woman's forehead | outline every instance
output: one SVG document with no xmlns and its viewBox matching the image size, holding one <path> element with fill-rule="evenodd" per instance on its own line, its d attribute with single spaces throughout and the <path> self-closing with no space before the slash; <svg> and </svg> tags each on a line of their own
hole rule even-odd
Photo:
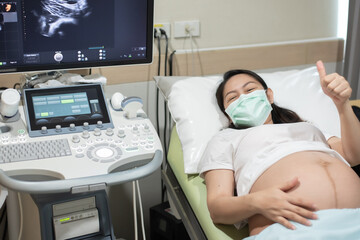
<svg viewBox="0 0 360 240">
<path fill-rule="evenodd" d="M 242 88 L 242 87 L 250 82 L 260 85 L 261 85 L 255 78 L 247 74 L 238 74 L 233 76 L 232 76 L 227 82 L 224 87 L 224 93 L 226 93 L 228 91 L 238 88 Z"/>
</svg>

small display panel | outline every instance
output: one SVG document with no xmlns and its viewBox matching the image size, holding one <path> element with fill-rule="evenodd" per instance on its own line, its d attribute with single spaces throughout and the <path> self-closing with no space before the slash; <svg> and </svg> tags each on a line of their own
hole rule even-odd
<svg viewBox="0 0 360 240">
<path fill-rule="evenodd" d="M 108 112 L 101 85 L 97 84 L 90 84 L 86 85 L 69 86 L 57 88 L 35 89 L 24 89 L 24 96 L 29 128 L 29 132 L 32 131 L 42 130 L 44 126 L 48 130 L 49 130 L 61 127 L 62 128 L 66 128 L 73 124 L 77 126 L 83 127 L 85 122 L 87 122 L 89 126 L 96 125 L 101 121 L 102 124 L 112 123 Z"/>
<path fill-rule="evenodd" d="M 77 115 L 90 114 L 91 112 L 96 113 L 101 113 L 98 105 L 98 99 L 89 100 L 86 92 L 79 92 L 81 93 L 61 94 L 46 96 L 36 96 L 32 98 L 34 107 L 35 117 L 37 119 L 41 119 L 51 117 L 59 117 Z M 92 112 L 90 109 L 90 103 L 92 106 Z"/>
</svg>

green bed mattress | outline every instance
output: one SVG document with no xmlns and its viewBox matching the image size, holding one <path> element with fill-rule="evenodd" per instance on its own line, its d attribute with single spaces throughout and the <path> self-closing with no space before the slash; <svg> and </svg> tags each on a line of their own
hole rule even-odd
<svg viewBox="0 0 360 240">
<path fill-rule="evenodd" d="M 184 168 L 183 155 L 180 141 L 175 126 L 172 130 L 168 155 L 168 160 L 169 164 L 175 175 L 183 191 L 190 204 L 192 209 L 202 228 L 206 236 L 210 240 L 242 239 L 248 236 L 248 229 L 244 228 L 239 231 L 234 226 L 230 225 L 215 225 L 212 221 L 209 213 L 207 208 L 206 199 L 206 187 L 203 179 L 196 175 L 190 175 L 184 173 Z"/>
</svg>

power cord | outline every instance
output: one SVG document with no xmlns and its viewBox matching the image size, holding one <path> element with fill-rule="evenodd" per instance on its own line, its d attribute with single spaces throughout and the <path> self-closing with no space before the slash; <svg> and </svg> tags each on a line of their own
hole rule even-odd
<svg viewBox="0 0 360 240">
<path fill-rule="evenodd" d="M 132 182 L 133 190 L 133 204 L 134 222 L 135 240 L 138 240 L 138 232 L 137 219 L 136 200 L 136 193 L 138 194 L 139 202 L 140 213 L 141 223 L 142 232 L 143 236 L 143 240 L 146 240 L 145 228 L 144 221 L 143 209 L 140 191 L 139 182 L 140 181 L 136 180 Z"/>
<path fill-rule="evenodd" d="M 156 29 L 154 29 L 154 38 L 157 39 L 158 47 L 158 71 L 157 75 L 160 76 L 161 62 L 161 37 L 158 33 Z M 159 100 L 159 90 L 157 87 L 156 96 L 156 121 L 157 133 L 159 137 L 160 135 L 159 118 L 159 106 L 158 108 Z"/>
<path fill-rule="evenodd" d="M 134 231 L 135 237 L 134 235 L 134 240 L 137 240 L 138 239 L 138 235 L 137 218 L 136 201 L 136 194 L 135 185 L 135 181 L 132 182 L 133 198 L 133 207 L 134 223 Z"/>
<path fill-rule="evenodd" d="M 167 76 L 167 69 L 168 53 L 168 37 L 166 31 L 164 29 L 160 28 L 161 37 L 162 36 L 166 37 L 165 38 L 166 43 L 165 50 L 165 55 L 164 70 L 164 76 Z"/>
<path fill-rule="evenodd" d="M 23 220 L 24 222 L 23 215 L 23 209 L 21 197 L 20 193 L 18 192 L 17 194 L 19 206 L 20 220 L 19 219 L 20 223 L 20 227 L 19 231 L 18 240 L 21 240 L 22 239 L 23 229 Z"/>
<path fill-rule="evenodd" d="M 164 71 L 164 76 L 173 75 L 173 57 L 176 51 L 173 51 L 169 58 L 169 40 L 166 31 L 161 28 L 158 30 L 154 29 L 154 37 L 157 41 L 159 55 L 158 64 L 158 76 L 161 76 L 161 40 L 165 38 Z M 164 163 L 166 167 L 167 162 L 167 158 L 168 148 L 167 139 L 170 135 L 171 117 L 168 117 L 169 113 L 166 100 L 164 103 L 164 130 L 163 135 L 164 157 L 165 160 Z M 158 131 L 158 135 L 160 136 L 159 117 L 159 90 L 157 87 L 156 102 L 156 123 Z M 162 193 L 161 198 L 162 204 L 165 200 L 165 196 L 166 188 L 161 178 L 161 185 Z M 162 163 L 161 170 L 165 167 Z M 166 131 L 169 127 L 169 132 Z M 169 68 L 169 73 L 167 72 Z"/>
<path fill-rule="evenodd" d="M 158 51 L 158 70 L 157 75 L 160 76 L 161 74 L 161 33 L 158 32 L 157 29 L 154 29 L 154 37 L 157 41 Z M 156 121 L 157 133 L 160 138 L 159 114 L 159 88 L 156 88 Z M 163 188 L 164 184 L 162 178 L 161 179 L 161 201 L 164 202 L 164 192 Z M 163 163 L 161 166 L 161 171 L 163 168 Z"/>
<path fill-rule="evenodd" d="M 185 29 L 186 32 L 190 39 L 190 43 L 192 56 L 192 75 L 195 76 L 195 57 L 194 53 L 193 40 L 192 30 L 190 26 L 186 26 Z"/>
<path fill-rule="evenodd" d="M 168 64 L 169 62 L 169 76 L 173 76 L 173 58 L 176 52 L 176 50 L 175 50 L 170 54 Z"/>
<path fill-rule="evenodd" d="M 5 239 L 5 237 L 7 233 L 7 208 L 5 202 L 4 204 L 4 208 L 3 206 L 2 214 L 0 218 L 0 221 L 1 225 L 4 221 L 5 224 L 3 225 L 5 225 L 3 230 L 2 237 L 1 239 Z"/>
<path fill-rule="evenodd" d="M 167 105 L 165 100 L 164 103 L 164 129 L 163 136 L 164 148 L 165 156 L 167 156 L 167 151 L 168 153 L 167 146 L 166 130 L 167 128 Z M 164 36 L 165 38 L 166 44 L 165 49 L 165 53 L 164 70 L 164 76 L 167 76 L 167 72 L 168 56 L 168 37 L 165 30 L 164 30 L 160 28 L 161 36 Z"/>
<path fill-rule="evenodd" d="M 167 161 L 168 146 L 167 145 L 167 134 L 166 136 L 167 128 L 167 104 L 165 100 L 164 101 L 164 121 L 163 140 L 165 165 Z M 165 48 L 165 52 L 164 71 L 164 76 L 167 76 L 167 72 L 168 56 L 168 37 L 166 31 L 160 28 L 161 37 L 162 36 L 166 37 L 165 38 L 166 43 Z M 162 204 L 165 200 L 165 196 L 166 188 L 162 181 L 161 185 L 162 187 Z"/>
</svg>

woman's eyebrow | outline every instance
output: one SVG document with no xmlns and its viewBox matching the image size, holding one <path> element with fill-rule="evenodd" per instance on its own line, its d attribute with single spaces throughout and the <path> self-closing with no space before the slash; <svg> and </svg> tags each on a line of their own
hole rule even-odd
<svg viewBox="0 0 360 240">
<path fill-rule="evenodd" d="M 224 98 L 228 97 L 226 96 L 232 93 L 238 93 L 234 90 L 227 92 L 224 97 Z"/>
<path fill-rule="evenodd" d="M 250 81 L 246 83 L 240 88 L 245 88 L 248 84 L 253 83 L 257 83 L 254 81 Z"/>
<path fill-rule="evenodd" d="M 246 82 L 243 86 L 241 86 L 242 89 L 246 87 L 248 84 L 253 83 L 257 83 L 254 81 L 248 81 L 250 82 Z M 232 90 L 228 92 L 227 92 L 224 97 L 225 99 L 226 97 L 226 96 L 232 93 L 237 93 L 237 91 L 236 90 Z"/>
</svg>

